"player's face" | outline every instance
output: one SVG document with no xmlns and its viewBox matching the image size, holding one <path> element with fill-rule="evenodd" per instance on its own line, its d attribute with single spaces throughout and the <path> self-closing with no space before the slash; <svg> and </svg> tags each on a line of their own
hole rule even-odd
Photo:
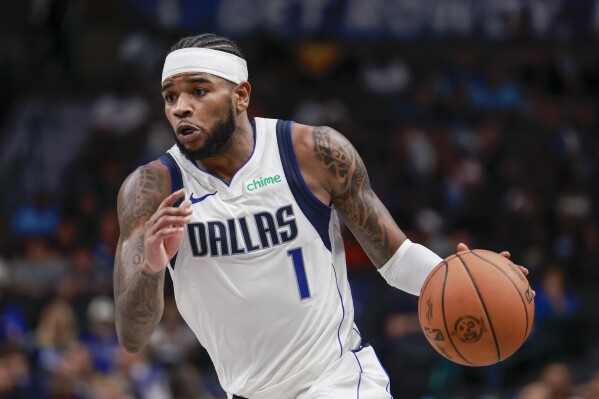
<svg viewBox="0 0 599 399">
<path fill-rule="evenodd" d="M 199 160 L 220 155 L 230 143 L 236 127 L 236 118 L 232 101 L 232 83 L 207 73 L 184 73 L 167 79 L 163 84 L 162 94 L 165 102 L 165 112 L 170 123 L 173 128 L 176 142 L 182 153 L 191 160 Z"/>
</svg>

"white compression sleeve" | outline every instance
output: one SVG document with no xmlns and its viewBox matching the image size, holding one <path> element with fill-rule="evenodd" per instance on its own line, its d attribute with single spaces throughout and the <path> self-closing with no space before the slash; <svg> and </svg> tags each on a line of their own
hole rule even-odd
<svg viewBox="0 0 599 399">
<path fill-rule="evenodd" d="M 408 239 L 406 239 L 391 258 L 378 271 L 386 280 L 390 285 L 411 294 L 418 296 L 425 280 L 428 275 L 443 259 L 427 248 L 419 244 L 413 243 Z"/>
</svg>

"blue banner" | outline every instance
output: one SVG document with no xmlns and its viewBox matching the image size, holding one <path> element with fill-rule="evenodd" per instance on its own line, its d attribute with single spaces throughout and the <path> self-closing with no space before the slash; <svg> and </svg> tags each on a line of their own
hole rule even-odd
<svg viewBox="0 0 599 399">
<path fill-rule="evenodd" d="M 364 37 L 401 39 L 428 38 L 467 38 L 478 37 L 494 40 L 501 40 L 524 35 L 533 38 L 558 37 L 562 39 L 587 38 L 599 34 L 599 0 L 201 0 L 129 0 L 136 9 L 149 16 L 162 28 L 192 32 L 213 31 L 236 37 L 240 37 L 262 30 L 284 37 L 314 34 L 323 34 L 333 37 L 359 38 Z"/>
</svg>

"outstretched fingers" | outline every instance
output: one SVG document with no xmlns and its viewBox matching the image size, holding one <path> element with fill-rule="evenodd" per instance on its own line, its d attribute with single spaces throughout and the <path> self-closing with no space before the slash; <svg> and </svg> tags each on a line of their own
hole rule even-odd
<svg viewBox="0 0 599 399">
<path fill-rule="evenodd" d="M 186 192 L 184 188 L 183 188 L 174 192 L 167 197 L 163 200 L 158 208 L 158 210 L 162 210 L 161 209 L 173 207 L 173 206 L 179 198 L 181 198 L 186 195 L 185 194 Z"/>
<path fill-rule="evenodd" d="M 154 233 L 154 237 L 159 238 L 157 239 L 163 240 L 170 237 L 177 236 L 178 236 L 183 233 L 184 229 L 184 226 L 175 226 L 171 227 L 166 227 L 159 230 Z"/>
<path fill-rule="evenodd" d="M 174 227 L 182 227 L 191 221 L 191 215 L 172 215 L 164 214 L 151 221 L 148 222 L 146 232 L 146 236 L 154 234 L 159 231 L 167 228 Z"/>
<path fill-rule="evenodd" d="M 461 242 L 457 244 L 457 252 L 459 252 L 468 251 L 469 249 L 467 245 Z"/>
<path fill-rule="evenodd" d="M 185 190 L 181 189 L 173 193 L 163 200 L 157 210 L 146 223 L 146 239 L 153 237 L 159 239 L 163 239 L 175 235 L 181 234 L 185 225 L 191 221 L 191 202 L 185 199 L 179 207 L 172 206 L 180 199 L 185 196 Z"/>
<path fill-rule="evenodd" d="M 457 246 L 457 251 L 460 252 L 464 251 L 468 251 L 469 249 L 467 245 L 463 243 L 459 243 Z M 529 274 L 529 270 L 523 266 L 519 265 L 517 265 L 521 272 L 526 276 Z M 509 260 L 511 255 L 509 251 L 503 251 L 499 254 Z M 534 298 L 536 294 L 534 290 L 531 290 Z"/>
</svg>

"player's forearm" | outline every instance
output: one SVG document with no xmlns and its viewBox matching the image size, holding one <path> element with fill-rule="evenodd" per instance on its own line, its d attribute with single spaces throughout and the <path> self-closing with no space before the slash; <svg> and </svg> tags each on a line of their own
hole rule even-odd
<svg viewBox="0 0 599 399">
<path fill-rule="evenodd" d="M 130 236 L 119 240 L 115 259 L 114 278 L 115 316 L 116 328 L 120 343 L 128 352 L 137 352 L 147 343 L 153 330 L 160 320 L 163 309 L 163 299 L 164 271 L 156 274 L 144 272 L 145 260 L 145 234 L 131 234 Z"/>
<path fill-rule="evenodd" d="M 116 298 L 116 328 L 120 343 L 128 352 L 138 352 L 148 341 L 154 329 L 160 320 L 163 312 L 164 305 L 163 292 L 165 273 L 164 271 L 154 274 L 144 272 L 141 266 L 131 278 L 129 286 Z"/>
</svg>

